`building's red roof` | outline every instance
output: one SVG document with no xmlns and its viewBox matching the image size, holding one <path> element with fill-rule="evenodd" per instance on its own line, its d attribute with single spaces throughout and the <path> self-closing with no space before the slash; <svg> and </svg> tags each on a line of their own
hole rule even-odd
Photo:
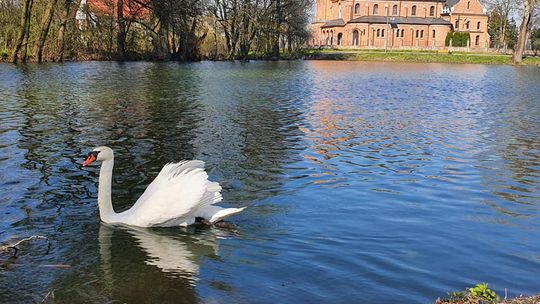
<svg viewBox="0 0 540 304">
<path fill-rule="evenodd" d="M 143 18 L 149 16 L 150 14 L 149 4 L 150 0 L 123 0 L 123 12 L 124 18 Z M 117 15 L 117 10 L 118 0 L 88 0 L 88 5 L 91 11 L 98 15 L 115 16 Z"/>
</svg>

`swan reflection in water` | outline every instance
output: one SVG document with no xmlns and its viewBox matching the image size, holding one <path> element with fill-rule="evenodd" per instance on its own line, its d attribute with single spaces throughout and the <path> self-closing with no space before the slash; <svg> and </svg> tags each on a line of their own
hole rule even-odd
<svg viewBox="0 0 540 304">
<path fill-rule="evenodd" d="M 197 302 L 195 285 L 199 278 L 201 263 L 204 259 L 219 260 L 218 239 L 227 237 L 229 232 L 205 228 L 189 227 L 180 231 L 176 229 L 153 229 L 118 226 L 112 226 L 102 223 L 99 230 L 99 247 L 104 287 L 113 298 L 130 303 L 134 302 L 143 303 L 153 302 L 158 303 L 192 303 Z"/>
</svg>

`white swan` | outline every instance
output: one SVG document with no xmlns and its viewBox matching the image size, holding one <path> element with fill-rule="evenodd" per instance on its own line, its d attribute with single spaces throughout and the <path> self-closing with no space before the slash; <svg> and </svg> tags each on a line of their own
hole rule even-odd
<svg viewBox="0 0 540 304">
<path fill-rule="evenodd" d="M 206 224 L 214 224 L 231 215 L 241 212 L 244 208 L 224 208 L 214 205 L 222 200 L 220 184 L 208 180 L 208 176 L 204 169 L 204 162 L 197 160 L 166 164 L 160 172 L 137 201 L 130 209 L 120 213 L 116 213 L 113 208 L 111 198 L 111 189 L 114 160 L 113 150 L 108 147 L 103 146 L 96 148 L 88 154 L 82 166 L 86 166 L 95 161 L 102 161 L 99 178 L 98 201 L 100 217 L 103 222 L 113 224 L 117 223 L 143 227 L 155 227 L 186 226 L 201 221 Z"/>
</svg>

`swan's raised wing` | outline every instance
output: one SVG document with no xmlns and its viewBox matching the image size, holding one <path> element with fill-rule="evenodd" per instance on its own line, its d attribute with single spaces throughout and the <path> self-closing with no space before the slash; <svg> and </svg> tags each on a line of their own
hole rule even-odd
<svg viewBox="0 0 540 304">
<path fill-rule="evenodd" d="M 218 183 L 208 181 L 208 176 L 204 169 L 204 162 L 196 160 L 169 164 L 165 165 L 158 175 L 145 191 L 135 204 L 129 211 L 129 221 L 134 223 L 138 226 L 150 227 L 151 226 L 168 226 L 179 225 L 183 223 L 191 224 L 194 219 L 197 209 L 215 203 L 221 200 L 220 188 Z"/>
</svg>

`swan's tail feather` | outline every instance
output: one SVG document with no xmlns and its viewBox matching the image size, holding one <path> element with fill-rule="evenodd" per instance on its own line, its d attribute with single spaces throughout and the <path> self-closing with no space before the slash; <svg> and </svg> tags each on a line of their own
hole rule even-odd
<svg viewBox="0 0 540 304">
<path fill-rule="evenodd" d="M 199 211 L 197 215 L 206 219 L 211 223 L 215 223 L 228 217 L 235 214 L 239 213 L 245 209 L 247 207 L 237 208 L 223 208 L 218 206 L 212 205 L 204 207 L 200 210 Z"/>
</svg>

